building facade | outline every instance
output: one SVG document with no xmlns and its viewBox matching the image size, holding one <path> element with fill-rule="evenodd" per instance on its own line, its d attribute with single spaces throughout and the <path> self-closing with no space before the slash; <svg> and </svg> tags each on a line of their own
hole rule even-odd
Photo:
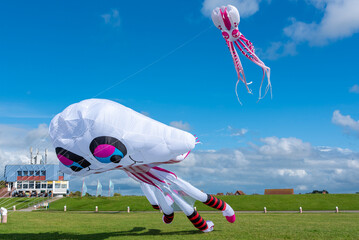
<svg viewBox="0 0 359 240">
<path fill-rule="evenodd" d="M 53 164 L 26 164 L 22 165 L 5 165 L 4 178 L 8 186 L 8 190 L 21 195 L 32 196 L 58 196 L 62 195 L 63 196 L 69 194 L 69 175 L 64 174 L 59 171 L 59 165 Z"/>
</svg>

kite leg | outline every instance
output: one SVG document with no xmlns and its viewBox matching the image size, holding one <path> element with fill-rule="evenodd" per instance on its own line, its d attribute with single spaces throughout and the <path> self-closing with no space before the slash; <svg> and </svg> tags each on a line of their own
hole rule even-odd
<svg viewBox="0 0 359 240">
<path fill-rule="evenodd" d="M 213 231 L 214 224 L 212 223 L 214 222 L 207 220 L 209 221 L 204 220 L 195 209 L 183 200 L 178 196 L 177 195 L 172 193 L 171 195 L 175 202 L 181 209 L 194 226 L 195 227 L 203 232 L 209 232 Z"/>
<path fill-rule="evenodd" d="M 174 211 L 172 207 L 171 206 L 173 202 L 172 198 L 169 197 L 169 195 L 165 196 L 163 192 L 160 190 L 156 188 L 155 190 L 154 188 L 154 193 L 162 210 L 164 215 L 163 215 L 162 219 L 164 223 L 169 224 L 173 221 L 174 217 Z"/>
<path fill-rule="evenodd" d="M 151 188 L 151 186 L 145 183 L 141 182 L 140 185 L 141 188 L 146 197 L 154 209 L 159 210 L 159 204 L 154 192 Z"/>
<path fill-rule="evenodd" d="M 189 183 L 179 178 L 178 177 L 174 183 L 180 188 L 193 198 L 202 202 L 208 206 L 217 209 L 221 211 L 226 218 L 228 222 L 233 223 L 236 219 L 234 210 L 231 207 L 231 206 L 224 201 L 215 197 L 205 193 L 196 188 Z"/>
</svg>

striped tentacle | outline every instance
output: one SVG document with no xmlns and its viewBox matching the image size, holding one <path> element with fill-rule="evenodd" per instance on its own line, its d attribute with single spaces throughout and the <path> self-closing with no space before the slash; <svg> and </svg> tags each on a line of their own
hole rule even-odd
<svg viewBox="0 0 359 240">
<path fill-rule="evenodd" d="M 253 44 L 242 35 L 241 35 L 239 39 L 235 42 L 236 45 L 243 55 L 262 68 L 263 72 L 263 75 L 260 87 L 259 94 L 259 100 L 263 98 L 267 93 L 270 90 L 272 96 L 270 77 L 270 68 L 265 65 L 259 58 L 255 53 L 254 47 Z M 262 96 L 262 90 L 261 92 L 263 82 L 264 80 L 266 74 L 267 76 L 268 83 L 264 94 L 262 98 L 261 94 Z"/>
<path fill-rule="evenodd" d="M 164 223 L 169 224 L 173 221 L 174 217 L 174 213 L 172 213 L 168 215 L 166 214 L 163 215 L 163 219 Z"/>
<path fill-rule="evenodd" d="M 234 47 L 233 42 L 226 40 L 227 45 L 229 49 L 234 63 L 237 74 L 238 79 L 236 83 L 235 90 L 236 95 L 238 100 L 240 104 L 242 104 L 239 99 L 237 90 L 239 81 L 242 81 L 245 85 L 248 92 L 248 93 L 252 93 L 248 86 L 249 83 L 247 83 L 244 73 L 243 68 L 240 61 L 239 57 Z"/>
<path fill-rule="evenodd" d="M 206 221 L 200 216 L 196 210 L 194 210 L 194 212 L 189 216 L 187 216 L 188 218 L 196 228 L 202 231 L 206 230 L 207 228 L 208 230 L 208 226 Z"/>
<path fill-rule="evenodd" d="M 158 205 L 152 205 L 153 208 L 157 210 L 161 210 L 160 209 Z"/>
<path fill-rule="evenodd" d="M 226 202 L 211 195 L 207 194 L 208 197 L 206 202 L 203 203 L 210 207 L 223 211 L 226 209 Z"/>
</svg>

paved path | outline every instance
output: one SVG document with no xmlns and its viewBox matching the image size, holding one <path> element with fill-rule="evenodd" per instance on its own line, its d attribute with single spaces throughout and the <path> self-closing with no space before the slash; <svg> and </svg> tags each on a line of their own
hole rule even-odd
<svg viewBox="0 0 359 240">
<path fill-rule="evenodd" d="M 48 203 L 50 203 L 58 200 L 62 198 L 60 197 L 55 197 L 51 198 L 42 202 L 41 202 L 37 204 L 35 204 L 27 208 L 21 209 L 16 211 L 30 212 L 34 210 L 38 210 L 34 207 L 34 205 L 38 205 Z"/>
</svg>

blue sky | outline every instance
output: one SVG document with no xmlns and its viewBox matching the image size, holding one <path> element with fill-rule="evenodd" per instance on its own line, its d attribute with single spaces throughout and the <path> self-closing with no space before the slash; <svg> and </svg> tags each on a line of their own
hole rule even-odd
<svg viewBox="0 0 359 240">
<path fill-rule="evenodd" d="M 9 1 L 0 3 L 0 77 L 1 81 L 0 108 L 0 168 L 8 163 L 26 162 L 27 150 L 31 145 L 42 149 L 51 146 L 46 139 L 48 126 L 52 117 L 70 104 L 93 97 L 114 100 L 161 122 L 181 128 L 197 135 L 202 142 L 188 159 L 178 166 L 171 166 L 183 178 L 209 192 L 244 190 L 249 193 L 263 192 L 266 187 L 294 187 L 296 192 L 307 192 L 317 188 L 337 192 L 358 192 L 359 148 L 359 83 L 357 74 L 359 31 L 359 3 L 355 0 L 270 0 L 234 0 L 230 1 L 202 0 L 198 1 L 72 1 L 50 2 Z M 239 29 L 254 44 L 257 54 L 271 69 L 273 97 L 267 96 L 257 103 L 258 91 L 262 73 L 260 68 L 242 56 L 242 62 L 247 79 L 252 82 L 253 95 L 247 94 L 243 85 L 238 88 L 242 106 L 237 101 L 234 91 L 236 75 L 230 54 L 219 30 L 214 27 L 209 16 L 211 8 L 228 3 L 235 5 L 242 16 Z M 117 172 L 112 174 L 116 184 L 127 193 L 140 193 L 137 186 Z M 108 181 L 108 176 L 99 175 L 88 179 L 88 185 L 95 185 L 98 179 Z M 73 180 L 73 189 L 78 188 L 81 180 Z M 209 178 L 215 169 L 219 179 Z M 196 174 L 190 173 L 193 167 L 197 168 Z"/>
</svg>

